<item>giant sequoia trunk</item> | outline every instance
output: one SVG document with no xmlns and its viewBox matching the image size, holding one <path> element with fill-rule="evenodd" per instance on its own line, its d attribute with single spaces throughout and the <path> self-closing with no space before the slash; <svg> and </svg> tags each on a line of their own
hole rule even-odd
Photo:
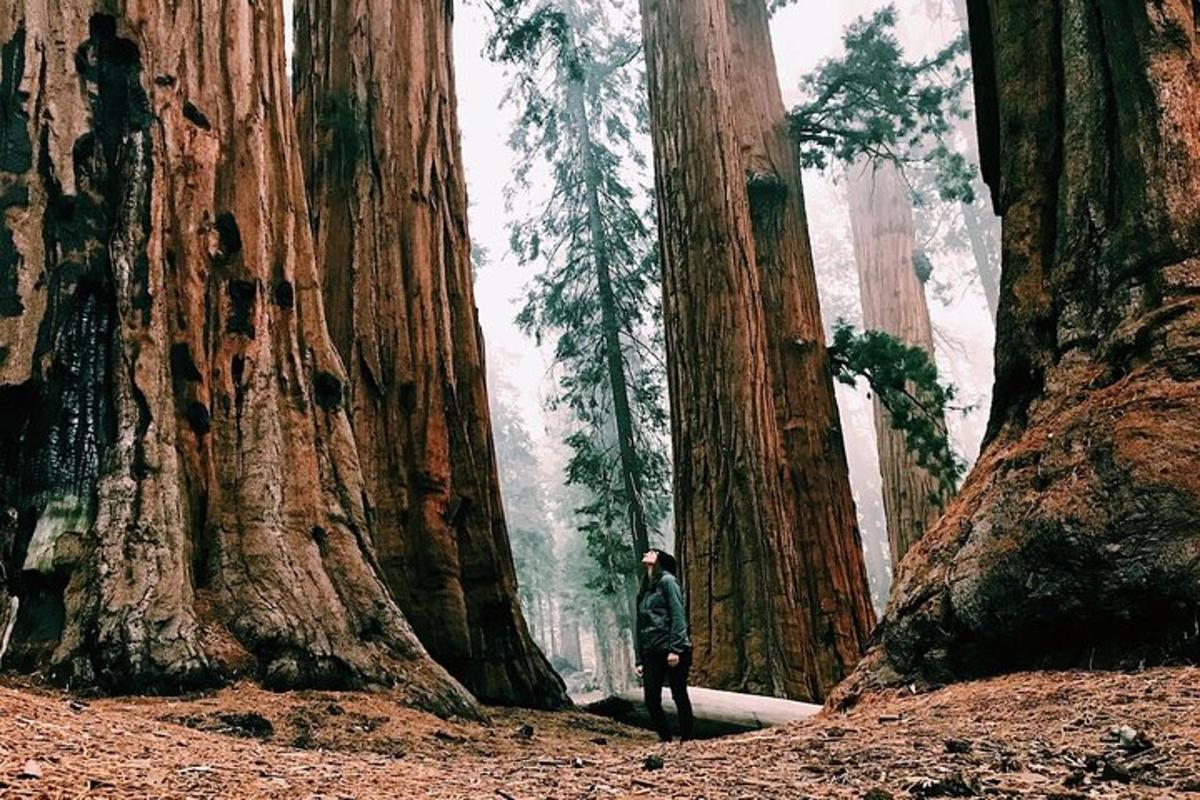
<svg viewBox="0 0 1200 800">
<path fill-rule="evenodd" d="M 707 686 L 803 698 L 820 696 L 821 685 L 812 663 L 812 631 L 804 565 L 797 551 L 795 511 L 783 486 L 785 454 L 778 432 L 767 326 L 746 191 L 729 191 L 746 185 L 729 78 L 732 57 L 725 0 L 644 0 L 642 4 L 663 270 L 663 294 L 673 441 L 677 548 L 680 555 L 695 654 L 696 682 Z"/>
<path fill-rule="evenodd" d="M 451 7 L 440 0 L 408 0 L 382 4 L 359 0 L 302 0 L 296 4 L 296 93 L 316 249 L 330 330 L 348 372 L 347 397 L 377 532 L 376 544 L 387 581 L 429 652 L 484 701 L 555 707 L 567 703 L 564 686 L 532 639 L 517 600 L 515 573 L 501 504 L 485 381 L 483 346 L 474 303 L 451 47 Z"/>
<path fill-rule="evenodd" d="M 792 547 L 799 563 L 812 621 L 814 680 L 822 693 L 833 687 L 857 665 L 875 623 L 830 365 L 825 343 L 807 224 L 798 154 L 790 133 L 771 44 L 768 13 L 764 0 L 728 0 L 736 128 L 747 186 L 755 256 L 761 283 L 768 353 L 779 432 L 786 457 L 784 491 L 791 492 L 794 510 Z"/>
<path fill-rule="evenodd" d="M 922 281 L 918 278 L 914 265 L 915 240 L 912 199 L 898 167 L 889 162 L 859 162 L 847 169 L 849 209 L 865 329 L 884 332 L 909 345 L 919 347 L 933 359 L 932 327 Z M 940 515 L 939 482 L 907 448 L 904 433 L 892 427 L 889 411 L 876 395 L 873 405 L 882 492 L 892 564 L 897 566 L 907 552 Z M 944 418 L 935 421 L 944 428 Z"/>
<path fill-rule="evenodd" d="M 50 669 L 72 685 L 131 691 L 175 690 L 249 672 L 276 686 L 407 685 L 413 698 L 442 710 L 470 710 L 470 698 L 423 650 L 378 575 L 356 449 L 345 412 L 344 371 L 327 334 L 312 249 L 284 66 L 282 12 L 278 3 L 196 2 L 182 9 L 168 1 L 46 3 L 23 0 L 0 10 L 0 343 L 0 500 L 14 533 L 8 590 L 20 600 L 4 660 L 8 666 Z"/>
<path fill-rule="evenodd" d="M 880 642 L 851 689 L 878 680 L 911 679 L 937 681 L 1042 664 L 1116 664 L 1200 654 L 1194 622 L 1200 607 L 1200 252 L 1200 52 L 1196 4 L 1186 0 L 1030 3 L 1011 0 L 973 0 L 970 6 L 984 173 L 1003 218 L 1003 280 L 998 322 L 996 385 L 986 448 L 958 498 L 901 566 Z"/>
</svg>

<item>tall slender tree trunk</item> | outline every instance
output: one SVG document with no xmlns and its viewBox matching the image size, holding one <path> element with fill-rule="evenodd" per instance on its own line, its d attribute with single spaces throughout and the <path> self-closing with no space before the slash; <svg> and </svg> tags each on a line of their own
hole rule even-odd
<svg viewBox="0 0 1200 800">
<path fill-rule="evenodd" d="M 996 321 L 999 303 L 1000 269 L 997 253 L 989 246 L 984 233 L 986 227 L 997 224 L 994 216 L 982 211 L 977 203 L 964 203 L 962 207 L 963 221 L 977 273 L 993 323 Z M 969 123 L 964 120 L 958 124 L 968 142 L 967 159 L 974 164 L 979 161 L 978 143 L 973 131 L 964 130 Z M 953 0 L 955 17 L 963 33 L 968 33 L 968 19 L 967 0 Z M 985 184 L 978 174 L 972 184 L 978 193 L 985 190 Z"/>
<path fill-rule="evenodd" d="M 318 261 L 333 336 L 349 374 L 348 401 L 363 464 L 385 577 L 428 650 L 482 700 L 554 708 L 566 702 L 565 689 L 530 636 L 517 599 L 515 573 L 501 504 L 485 381 L 483 346 L 473 296 L 451 43 L 452 7 L 439 0 L 409 0 L 383 5 L 362 0 L 302 0 L 296 4 L 296 94 Z"/>
<path fill-rule="evenodd" d="M 591 614 L 596 655 L 595 680 L 606 696 L 612 694 L 616 689 L 615 675 L 612 655 L 615 626 L 610 627 L 609 614 L 601 611 L 599 607 L 593 606 Z M 616 636 L 617 641 L 620 642 L 620 637 Z"/>
<path fill-rule="evenodd" d="M 561 656 L 561 630 L 560 621 L 561 617 L 560 610 L 556 599 L 552 597 L 548 599 L 548 618 L 547 616 L 548 636 L 551 645 L 549 650 L 551 657 L 556 657 Z"/>
<path fill-rule="evenodd" d="M 577 669 L 583 669 L 582 646 L 578 621 L 573 615 L 569 618 L 561 620 L 562 657 L 569 663 Z"/>
<path fill-rule="evenodd" d="M 539 615 L 541 634 L 541 646 L 545 652 L 553 653 L 553 638 L 552 627 L 553 623 L 552 604 L 551 596 L 547 593 L 544 593 L 539 600 Z"/>
<path fill-rule="evenodd" d="M 570 116 L 575 122 L 578 156 L 583 161 L 591 253 L 597 281 L 597 292 L 603 327 L 604 356 L 609 377 L 623 485 L 628 505 L 632 544 L 637 556 L 649 550 L 648 528 L 637 448 L 626 374 L 625 353 L 620 339 L 621 327 L 612 281 L 608 233 L 605 229 L 600 204 L 600 181 L 591 139 L 590 122 L 584 96 L 584 86 L 581 80 L 573 80 L 569 90 Z"/>
<path fill-rule="evenodd" d="M 539 616 L 540 612 L 540 604 L 539 595 L 536 591 L 531 593 L 527 605 L 523 606 L 531 635 L 540 648 L 544 652 L 542 632 L 541 624 Z"/>
<path fill-rule="evenodd" d="M 756 263 L 760 274 L 769 358 L 779 432 L 786 457 L 784 491 L 792 493 L 794 542 L 811 616 L 816 683 L 822 696 L 852 670 L 862 655 L 875 622 L 829 359 L 825 344 L 805 208 L 798 153 L 790 133 L 771 42 L 768 14 L 764 0 L 727 0 L 732 52 L 731 72 L 736 126 L 745 172 Z"/>
<path fill-rule="evenodd" d="M 912 201 L 908 189 L 897 167 L 889 162 L 858 162 L 847 169 L 850 217 L 865 329 L 888 333 L 903 343 L 923 349 L 932 360 L 934 354 L 932 328 L 923 285 L 914 268 L 915 238 Z M 873 402 L 876 438 L 887 530 L 893 566 L 900 563 L 907 551 L 940 516 L 939 482 L 908 449 L 904 433 L 893 428 L 889 412 L 877 396 Z M 944 429 L 944 418 L 933 421 Z"/>
<path fill-rule="evenodd" d="M 598 299 L 602 319 L 604 356 L 609 377 L 622 481 L 629 514 L 631 541 L 635 559 L 650 549 L 641 470 L 627 381 L 625 355 L 620 336 L 621 328 L 612 280 L 608 234 L 604 227 L 600 203 L 600 179 L 592 143 L 589 118 L 582 81 L 576 80 L 571 83 L 568 94 L 571 118 L 576 121 L 574 132 L 579 156 L 583 162 L 592 260 L 596 274 Z M 636 615 L 637 580 L 626 580 L 626 600 L 631 606 L 631 613 Z"/>
<path fill-rule="evenodd" d="M 613 682 L 615 691 L 622 690 L 630 686 L 635 677 L 633 658 L 632 630 L 617 627 L 611 652 L 612 656 Z M 615 623 L 615 613 L 612 619 Z"/>
<path fill-rule="evenodd" d="M 997 316 L 999 301 L 1000 271 L 996 255 L 989 247 L 984 235 L 985 225 L 995 224 L 995 219 L 989 215 L 986 220 L 976 205 L 964 203 L 962 209 L 963 221 L 972 255 L 992 320 L 994 325 Z"/>
<path fill-rule="evenodd" d="M 647 61 L 663 275 L 664 311 L 673 438 L 677 550 L 681 561 L 695 653 L 695 677 L 701 685 L 802 698 L 820 697 L 822 685 L 814 669 L 812 628 L 804 564 L 798 550 L 796 514 L 783 488 L 785 453 L 778 432 L 769 338 L 746 191 L 729 191 L 746 184 L 730 86 L 731 47 L 725 0 L 642 0 L 643 26 Z"/>
<path fill-rule="evenodd" d="M 1034 4 L 1010 0 L 972 0 L 969 4 L 983 171 L 1003 220 L 1003 277 L 997 331 L 997 378 L 987 439 L 979 462 L 949 510 L 903 562 L 881 632 L 881 643 L 848 690 L 894 680 L 944 681 L 983 673 L 1041 665 L 1116 664 L 1200 656 L 1195 620 L 1200 610 L 1200 472 L 1200 270 L 1200 33 L 1197 5 L 1188 1 Z"/>
<path fill-rule="evenodd" d="M 279 4 L 128 2 L 47 4 L 26 0 L 0 10 L 0 379 L 0 502 L 17 522 L 8 589 L 21 600 L 5 665 L 49 670 L 75 685 L 130 691 L 169 691 L 250 673 L 275 686 L 353 686 L 401 682 L 415 700 L 443 711 L 471 711 L 467 693 L 427 657 L 378 575 L 360 465 L 344 407 L 344 372 L 327 333 L 307 221 L 300 163 L 285 76 L 282 9 Z"/>
</svg>

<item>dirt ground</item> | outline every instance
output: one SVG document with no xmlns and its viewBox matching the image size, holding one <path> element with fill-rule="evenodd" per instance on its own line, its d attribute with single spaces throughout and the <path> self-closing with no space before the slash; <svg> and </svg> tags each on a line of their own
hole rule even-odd
<svg viewBox="0 0 1200 800">
<path fill-rule="evenodd" d="M 584 714 L 494 710 L 491 726 L 444 720 L 400 707 L 386 696 L 327 692 L 270 693 L 246 684 L 203 697 L 82 700 L 10 680 L 0 684 L 0 798 L 488 798 L 503 800 L 546 798 L 915 798 L 938 797 L 1151 798 L 1200 796 L 1200 668 L 1172 668 L 1135 673 L 1033 673 L 950 687 L 928 694 L 869 698 L 851 712 L 733 738 L 662 746 L 642 732 Z"/>
</svg>

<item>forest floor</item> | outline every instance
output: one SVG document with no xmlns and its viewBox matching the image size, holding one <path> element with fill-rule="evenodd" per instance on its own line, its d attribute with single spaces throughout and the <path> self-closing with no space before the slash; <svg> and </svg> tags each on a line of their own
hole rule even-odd
<svg viewBox="0 0 1200 800">
<path fill-rule="evenodd" d="M 927 694 L 869 697 L 850 712 L 730 738 L 672 745 L 660 745 L 643 732 L 585 714 L 492 710 L 492 725 L 443 720 L 401 707 L 384 695 L 320 692 L 270 693 L 248 684 L 193 698 L 121 698 L 84 700 L 11 680 L 0 683 L 0 797 L 241 798 L 476 798 L 511 800 L 542 798 L 890 798 L 963 797 L 1127 798 L 1200 797 L 1200 668 L 1171 668 L 1134 673 L 1029 673 L 950 687 Z"/>
</svg>

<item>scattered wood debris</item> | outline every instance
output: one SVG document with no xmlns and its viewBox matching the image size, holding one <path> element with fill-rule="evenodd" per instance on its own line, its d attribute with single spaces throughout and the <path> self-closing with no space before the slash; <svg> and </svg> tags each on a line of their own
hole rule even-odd
<svg viewBox="0 0 1200 800">
<path fill-rule="evenodd" d="M 956 797 L 1150 798 L 1200 796 L 1200 668 L 1173 668 L 1133 673 L 1032 673 L 949 687 L 922 696 L 906 692 L 867 698 L 852 711 L 729 738 L 680 744 L 659 744 L 650 733 L 578 712 L 548 713 L 495 708 L 490 725 L 440 719 L 402 707 L 389 695 L 330 692 L 270 693 L 249 684 L 189 698 L 124 698 L 81 701 L 22 682 L 0 683 L 0 796 L 18 798 L 85 796 L 92 798 L 403 798 L 554 800 L 845 798 L 879 800 Z"/>
</svg>

